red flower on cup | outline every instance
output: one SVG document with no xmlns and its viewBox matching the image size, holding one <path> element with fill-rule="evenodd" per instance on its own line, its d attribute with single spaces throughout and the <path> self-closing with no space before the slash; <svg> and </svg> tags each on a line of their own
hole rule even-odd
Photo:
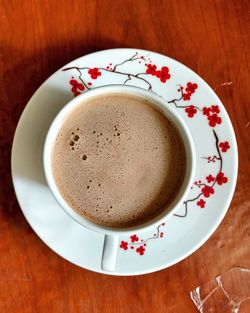
<svg viewBox="0 0 250 313">
<path fill-rule="evenodd" d="M 211 174 L 210 175 L 206 177 L 207 182 L 210 183 L 214 181 L 215 179 Z"/>
<path fill-rule="evenodd" d="M 131 242 L 136 242 L 140 239 L 136 236 L 138 235 L 133 234 L 135 235 L 130 236 Z"/>
<path fill-rule="evenodd" d="M 217 176 L 216 177 L 216 182 L 220 185 L 225 184 L 223 183 L 227 183 L 228 179 L 229 178 L 225 177 L 223 172 L 219 172 Z"/>
<path fill-rule="evenodd" d="M 143 246 L 139 246 L 136 250 L 136 252 L 140 254 L 140 255 L 144 255 L 145 249 Z"/>
<path fill-rule="evenodd" d="M 228 149 L 230 149 L 230 146 L 228 141 L 224 141 L 226 142 L 222 142 L 219 144 L 219 148 L 220 147 L 222 152 L 227 152 Z"/>
<path fill-rule="evenodd" d="M 197 109 L 192 105 L 188 107 L 185 109 L 185 112 L 189 115 L 187 116 L 191 118 L 197 113 Z"/>
<path fill-rule="evenodd" d="M 209 116 L 208 115 L 209 124 L 211 127 L 215 127 L 217 124 L 221 124 L 221 120 L 222 121 L 220 117 L 215 113 L 213 114 Z"/>
<path fill-rule="evenodd" d="M 120 248 L 126 250 L 128 249 L 128 242 L 124 241 L 121 241 Z"/>
<path fill-rule="evenodd" d="M 210 196 L 210 195 L 214 194 L 214 190 L 213 188 L 209 186 L 206 186 L 201 189 L 201 190 L 204 196 L 204 197 L 209 198 Z"/>
<path fill-rule="evenodd" d="M 195 83 L 188 82 L 187 85 L 186 89 L 185 89 L 187 93 L 193 94 L 198 87 L 199 86 Z"/>
<path fill-rule="evenodd" d="M 200 208 L 204 208 L 206 203 L 203 199 L 201 199 L 197 202 L 197 206 L 200 206 Z"/>
<path fill-rule="evenodd" d="M 88 74 L 90 74 L 91 78 L 93 79 L 97 79 L 99 75 L 100 77 L 101 75 L 101 73 L 98 68 L 92 68 L 94 69 L 89 69 Z"/>
</svg>

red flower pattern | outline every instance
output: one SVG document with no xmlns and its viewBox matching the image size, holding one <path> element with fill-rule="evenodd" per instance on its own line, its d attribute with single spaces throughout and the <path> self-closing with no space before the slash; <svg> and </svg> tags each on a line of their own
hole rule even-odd
<svg viewBox="0 0 250 313">
<path fill-rule="evenodd" d="M 71 91 L 72 91 L 75 97 L 79 95 L 81 90 L 82 92 L 85 89 L 83 84 L 79 83 L 77 80 L 73 79 L 72 78 L 69 82 L 71 86 L 72 85 Z"/>
<path fill-rule="evenodd" d="M 139 246 L 136 250 L 136 252 L 140 254 L 140 255 L 144 255 L 145 249 L 143 246 Z"/>
<path fill-rule="evenodd" d="M 162 67 L 161 70 L 157 70 L 157 66 L 152 64 L 148 64 L 146 65 L 147 67 L 146 74 L 149 74 L 155 76 L 160 79 L 161 82 L 165 83 L 171 77 L 169 73 L 169 68 L 165 66 Z"/>
<path fill-rule="evenodd" d="M 154 240 L 152 239 L 163 238 L 164 236 L 164 232 L 160 229 L 165 226 L 165 223 L 161 223 L 157 228 L 157 233 L 153 234 L 153 238 L 152 235 L 148 238 L 144 239 L 140 239 L 138 235 L 134 234 L 130 236 L 130 240 L 126 241 L 121 241 L 120 244 L 120 248 L 124 250 L 133 250 L 139 254 L 141 255 L 145 254 L 145 253 L 147 246 L 147 241 Z"/>
<path fill-rule="evenodd" d="M 211 127 L 215 127 L 217 124 L 221 124 L 222 121 L 220 116 L 218 115 L 220 112 L 219 106 L 217 105 L 213 105 L 210 107 L 205 107 L 202 109 L 203 115 L 206 115 L 209 122 L 209 124 Z"/>
<path fill-rule="evenodd" d="M 185 109 L 185 112 L 189 115 L 187 116 L 191 118 L 197 113 L 197 109 L 192 105 L 188 107 Z"/>
<path fill-rule="evenodd" d="M 120 248 L 126 250 L 128 249 L 128 242 L 124 241 L 121 241 Z"/>
<path fill-rule="evenodd" d="M 211 127 L 215 127 L 217 123 L 218 124 L 221 124 L 221 120 L 222 121 L 220 117 L 215 113 L 213 114 L 209 116 L 208 115 L 209 124 Z"/>
<path fill-rule="evenodd" d="M 151 75 L 156 76 L 156 72 L 157 66 L 156 65 L 148 64 L 147 63 L 147 68 L 146 73 Z"/>
<path fill-rule="evenodd" d="M 219 114 L 220 113 L 219 106 L 217 105 L 213 105 L 211 106 L 211 110 L 214 114 L 215 113 Z"/>
<path fill-rule="evenodd" d="M 206 108 L 208 107 L 205 107 L 201 110 L 203 111 L 203 115 L 209 116 L 210 115 L 211 109 L 210 107 Z"/>
<path fill-rule="evenodd" d="M 206 177 L 207 182 L 210 183 L 214 181 L 215 179 L 211 174 L 210 175 Z"/>
<path fill-rule="evenodd" d="M 94 69 L 89 69 L 88 72 L 90 75 L 92 79 L 97 79 L 99 75 L 100 77 L 101 75 L 101 73 L 98 68 L 92 68 Z"/>
<path fill-rule="evenodd" d="M 193 94 L 198 87 L 199 86 L 195 83 L 188 82 L 187 85 L 186 89 L 185 89 L 187 93 Z"/>
<path fill-rule="evenodd" d="M 161 70 L 156 72 L 156 75 L 159 79 L 160 77 L 161 82 L 165 83 L 168 79 L 170 79 L 169 68 L 165 66 L 161 68 Z"/>
<path fill-rule="evenodd" d="M 198 87 L 198 85 L 196 83 L 188 82 L 185 88 L 185 92 L 182 95 L 183 102 L 184 101 L 188 101 L 191 99 L 192 93 L 193 95 Z M 179 92 L 183 90 L 184 88 L 181 86 L 178 90 Z"/>
<path fill-rule="evenodd" d="M 204 186 L 201 190 L 204 196 L 204 197 L 209 198 L 210 196 L 210 195 L 214 194 L 214 189 L 212 187 L 208 186 Z"/>
<path fill-rule="evenodd" d="M 184 93 L 183 96 L 183 100 L 186 101 L 190 100 L 191 96 L 191 93 Z"/>
<path fill-rule="evenodd" d="M 200 206 L 200 208 L 204 208 L 206 203 L 203 199 L 201 199 L 197 202 L 197 206 Z"/>
<path fill-rule="evenodd" d="M 137 242 L 139 239 L 135 233 L 134 235 L 130 236 L 131 242 L 134 243 L 132 242 Z"/>
<path fill-rule="evenodd" d="M 228 141 L 224 141 L 226 142 L 222 142 L 219 144 L 219 148 L 220 147 L 222 152 L 227 152 L 228 149 L 230 149 L 230 146 Z"/>
<path fill-rule="evenodd" d="M 229 178 L 225 177 L 223 172 L 219 172 L 217 176 L 216 177 L 216 182 L 220 185 L 227 183 L 228 179 Z"/>
</svg>

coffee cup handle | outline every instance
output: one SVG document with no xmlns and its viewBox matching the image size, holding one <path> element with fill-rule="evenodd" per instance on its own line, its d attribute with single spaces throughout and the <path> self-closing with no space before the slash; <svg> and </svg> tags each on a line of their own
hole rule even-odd
<svg viewBox="0 0 250 313">
<path fill-rule="evenodd" d="M 110 235 L 105 235 L 104 240 L 102 256 L 102 261 L 101 266 L 102 270 L 109 271 L 114 271 L 115 269 L 117 256 L 118 246 L 119 237 L 118 236 Z"/>
</svg>

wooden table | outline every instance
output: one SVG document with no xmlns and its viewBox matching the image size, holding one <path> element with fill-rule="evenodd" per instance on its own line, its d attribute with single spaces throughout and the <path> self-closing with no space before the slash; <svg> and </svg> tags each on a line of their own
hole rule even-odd
<svg viewBox="0 0 250 313">
<path fill-rule="evenodd" d="M 250 2 L 246 0 L 189 1 L 142 1 L 118 1 L 90 0 L 80 1 L 32 0 L 1 0 L 0 5 L 0 39 L 1 47 L 0 70 L 0 175 L 1 179 L 0 196 L 0 312 L 20 313 L 33 312 L 110 312 L 175 312 L 193 312 L 197 311 L 189 296 L 190 290 L 234 266 L 250 267 L 250 221 L 249 198 L 250 190 L 249 137 L 250 71 L 249 64 Z M 232 120 L 238 141 L 240 166 L 236 191 L 228 213 L 218 229 L 205 245 L 185 260 L 165 270 L 144 276 L 132 277 L 111 277 L 90 272 L 74 266 L 55 254 L 36 236 L 26 221 L 17 203 L 11 182 L 10 167 L 10 155 L 13 136 L 19 118 L 28 100 L 43 81 L 56 70 L 71 60 L 94 51 L 117 47 L 137 47 L 159 52 L 181 61 L 202 76 L 218 94 L 225 106 Z"/>
</svg>

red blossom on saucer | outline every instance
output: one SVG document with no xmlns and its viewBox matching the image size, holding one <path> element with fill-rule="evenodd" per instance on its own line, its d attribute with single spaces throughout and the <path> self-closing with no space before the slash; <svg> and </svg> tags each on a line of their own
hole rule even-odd
<svg viewBox="0 0 250 313">
<path fill-rule="evenodd" d="M 220 117 L 215 113 L 213 114 L 209 116 L 208 115 L 209 124 L 211 127 L 215 127 L 217 124 L 221 124 L 221 120 L 222 121 Z"/>
<path fill-rule="evenodd" d="M 157 66 L 153 64 L 148 64 L 146 65 L 147 69 L 146 70 L 146 74 L 149 74 L 155 76 L 160 79 L 161 82 L 165 83 L 171 77 L 169 73 L 169 68 L 165 66 L 161 67 L 161 69 L 159 70 L 157 70 Z"/>
<path fill-rule="evenodd" d="M 77 80 L 73 79 L 72 78 L 69 82 L 72 87 L 71 90 L 73 93 L 75 97 L 80 94 L 80 91 L 83 91 L 85 89 L 83 84 L 79 83 Z"/>
<path fill-rule="evenodd" d="M 189 115 L 187 116 L 191 118 L 197 113 L 197 109 L 192 105 L 188 107 L 185 109 L 185 112 Z"/>
<path fill-rule="evenodd" d="M 131 242 L 134 243 L 132 242 L 137 242 L 139 239 L 135 233 L 134 235 L 130 236 Z"/>
<path fill-rule="evenodd" d="M 209 116 L 211 111 L 211 108 L 210 107 L 206 108 L 208 107 L 204 107 L 202 111 L 203 111 L 203 115 Z"/>
<path fill-rule="evenodd" d="M 210 175 L 206 177 L 207 182 L 210 183 L 214 181 L 215 179 L 211 174 Z"/>
<path fill-rule="evenodd" d="M 190 100 L 191 96 L 191 93 L 184 93 L 183 96 L 183 100 L 186 101 Z"/>
<path fill-rule="evenodd" d="M 143 246 L 139 246 L 136 250 L 137 253 L 141 255 L 144 255 L 145 249 Z"/>
<path fill-rule="evenodd" d="M 187 86 L 185 90 L 187 93 L 193 94 L 198 87 L 199 86 L 195 83 L 188 82 L 187 85 Z"/>
<path fill-rule="evenodd" d="M 221 124 L 222 120 L 220 116 L 218 115 L 220 112 L 219 106 L 217 105 L 213 105 L 210 107 L 205 107 L 202 109 L 203 115 L 207 116 L 207 118 L 211 127 L 215 127 L 217 124 Z"/>
<path fill-rule="evenodd" d="M 120 248 L 126 250 L 128 249 L 128 242 L 124 241 L 121 241 Z"/>
<path fill-rule="evenodd" d="M 211 106 L 211 110 L 214 114 L 215 113 L 219 114 L 220 113 L 219 106 L 217 105 L 213 105 Z"/>
<path fill-rule="evenodd" d="M 198 87 L 198 85 L 196 83 L 188 82 L 185 88 L 185 92 L 182 95 L 183 102 L 184 101 L 188 101 L 192 98 L 191 97 L 195 92 Z M 178 89 L 178 91 L 182 91 L 184 88 L 182 87 Z"/>
<path fill-rule="evenodd" d="M 204 208 L 206 203 L 203 199 L 201 199 L 197 202 L 197 206 L 200 206 L 200 208 Z"/>
<path fill-rule="evenodd" d="M 156 65 L 148 64 L 147 63 L 147 68 L 146 73 L 151 75 L 156 76 L 156 72 L 157 66 Z"/>
<path fill-rule="evenodd" d="M 99 75 L 100 77 L 101 75 L 101 73 L 98 68 L 92 68 L 94 69 L 89 69 L 88 74 L 90 74 L 91 78 L 93 79 L 97 79 Z"/>
<path fill-rule="evenodd" d="M 230 149 L 230 146 L 228 141 L 224 141 L 226 142 L 222 142 L 219 144 L 219 148 L 220 147 L 222 152 L 227 152 L 228 149 Z"/>
<path fill-rule="evenodd" d="M 220 185 L 225 184 L 223 183 L 227 183 L 228 179 L 229 178 L 225 177 L 223 172 L 219 172 L 217 176 L 216 177 L 216 182 Z"/>
<path fill-rule="evenodd" d="M 161 68 L 161 70 L 156 72 L 156 75 L 159 79 L 160 77 L 161 82 L 165 83 L 168 79 L 170 79 L 169 68 L 165 66 Z"/>
<path fill-rule="evenodd" d="M 210 196 L 210 195 L 214 194 L 214 189 L 212 187 L 208 186 L 204 186 L 201 190 L 204 196 L 204 197 L 209 198 Z"/>
</svg>

